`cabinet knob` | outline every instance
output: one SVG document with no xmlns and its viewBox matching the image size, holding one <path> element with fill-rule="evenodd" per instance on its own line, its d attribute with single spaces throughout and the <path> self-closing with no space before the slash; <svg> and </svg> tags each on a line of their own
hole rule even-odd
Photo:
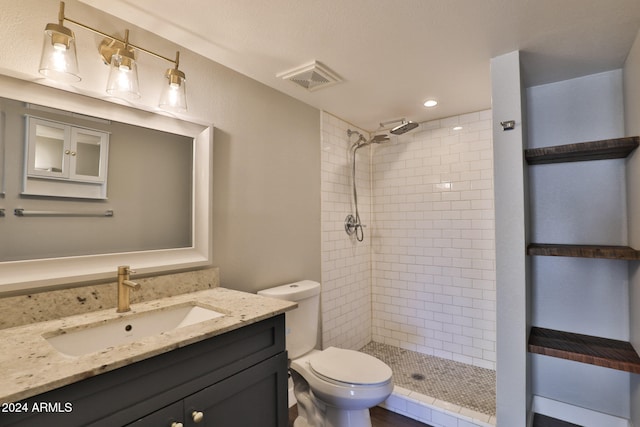
<svg viewBox="0 0 640 427">
<path fill-rule="evenodd" d="M 66 150 L 65 149 L 64 154 L 68 155 L 72 152 L 70 150 Z"/>
<path fill-rule="evenodd" d="M 183 427 L 183 423 L 177 422 L 173 422 L 170 427 Z"/>
<path fill-rule="evenodd" d="M 76 152 L 75 151 L 71 151 L 71 156 L 76 156 Z"/>
<path fill-rule="evenodd" d="M 203 412 L 197 411 L 193 411 L 192 414 L 192 418 L 195 423 L 199 423 L 203 420 L 204 416 Z"/>
</svg>

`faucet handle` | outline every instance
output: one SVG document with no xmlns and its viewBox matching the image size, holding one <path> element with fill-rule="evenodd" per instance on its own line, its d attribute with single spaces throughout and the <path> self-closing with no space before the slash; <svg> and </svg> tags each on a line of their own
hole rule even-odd
<svg viewBox="0 0 640 427">
<path fill-rule="evenodd" d="M 118 266 L 118 274 L 121 275 L 125 275 L 133 273 L 136 273 L 136 271 L 132 270 L 129 265 Z"/>
<path fill-rule="evenodd" d="M 123 285 L 127 286 L 132 289 L 136 290 L 140 289 L 141 285 L 136 282 L 134 282 L 130 280 L 123 280 Z"/>
</svg>

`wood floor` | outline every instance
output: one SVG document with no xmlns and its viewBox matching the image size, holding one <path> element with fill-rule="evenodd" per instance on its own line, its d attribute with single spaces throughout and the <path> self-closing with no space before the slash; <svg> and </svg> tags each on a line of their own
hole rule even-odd
<svg viewBox="0 0 640 427">
<path fill-rule="evenodd" d="M 581 427 L 581 426 L 571 423 L 559 420 L 546 416 L 536 413 L 534 416 L 533 427 Z"/>
<path fill-rule="evenodd" d="M 372 427 L 431 427 L 426 424 L 417 421 L 392 412 L 379 407 L 375 407 L 370 410 L 371 415 Z M 289 411 L 289 427 L 293 427 L 294 420 L 297 416 L 297 406 L 293 406 Z"/>
</svg>

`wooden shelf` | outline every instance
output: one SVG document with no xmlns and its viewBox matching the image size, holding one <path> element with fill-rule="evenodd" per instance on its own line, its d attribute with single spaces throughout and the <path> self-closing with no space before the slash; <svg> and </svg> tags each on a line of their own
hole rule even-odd
<svg viewBox="0 0 640 427">
<path fill-rule="evenodd" d="M 579 425 L 564 421 L 553 418 L 543 415 L 537 413 L 534 414 L 533 427 L 581 427 Z"/>
<path fill-rule="evenodd" d="M 590 364 L 633 373 L 640 373 L 640 358 L 630 343 L 623 341 L 609 339 L 560 331 L 536 327 L 532 327 L 529 338 L 528 345 L 529 352 Z"/>
<path fill-rule="evenodd" d="M 628 137 L 587 142 L 531 149 L 525 150 L 525 157 L 529 165 L 598 160 L 621 158 L 625 158 L 640 145 L 640 137 L 635 136 L 633 137 Z"/>
<path fill-rule="evenodd" d="M 640 260 L 640 251 L 627 246 L 586 245 L 572 245 L 550 244 L 528 244 L 527 251 L 527 255 L 548 256 L 559 256 L 570 257 L 593 258 L 616 259 L 623 260 Z"/>
</svg>

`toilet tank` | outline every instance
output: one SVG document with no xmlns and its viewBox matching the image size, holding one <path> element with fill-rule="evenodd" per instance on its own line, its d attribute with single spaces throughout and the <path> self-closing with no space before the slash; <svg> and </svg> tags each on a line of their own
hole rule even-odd
<svg viewBox="0 0 640 427">
<path fill-rule="evenodd" d="M 319 311 L 320 299 L 320 283 L 309 280 L 304 280 L 297 282 L 279 286 L 259 291 L 258 294 L 263 296 L 290 301 L 297 302 L 298 307 L 285 313 L 286 335 L 286 346 L 289 359 L 295 359 L 314 349 L 317 340 L 318 332 Z"/>
</svg>

